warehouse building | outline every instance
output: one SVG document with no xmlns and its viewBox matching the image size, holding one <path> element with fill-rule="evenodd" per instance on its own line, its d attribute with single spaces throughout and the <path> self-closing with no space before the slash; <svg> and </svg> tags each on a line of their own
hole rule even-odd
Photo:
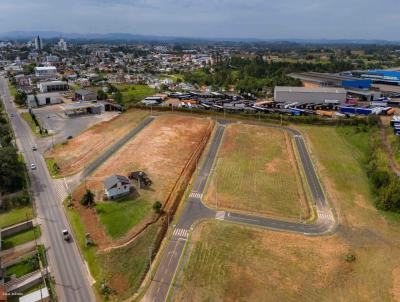
<svg viewBox="0 0 400 302">
<path fill-rule="evenodd" d="M 400 71 L 379 70 L 367 70 L 369 71 L 361 72 L 361 77 L 366 78 L 373 80 L 374 83 L 386 84 L 395 85 L 400 85 Z"/>
<path fill-rule="evenodd" d="M 280 86 L 275 87 L 274 98 L 275 102 L 296 102 L 300 104 L 303 103 L 323 103 L 326 101 L 337 101 L 340 103 L 345 103 L 346 101 L 347 93 L 345 89 L 341 88 L 329 88 L 327 87 L 321 88 L 292 87 Z"/>
<path fill-rule="evenodd" d="M 297 79 L 301 81 L 304 87 L 310 88 L 325 87 L 341 87 L 353 89 L 371 89 L 372 79 L 362 79 L 354 77 L 349 75 L 335 74 L 326 73 L 310 72 L 301 72 L 299 73 L 293 73 L 288 75 L 291 77 Z"/>
<path fill-rule="evenodd" d="M 38 84 L 38 89 L 39 87 L 40 92 L 45 93 L 50 92 L 67 91 L 69 90 L 69 86 L 67 82 L 63 81 L 49 81 L 47 82 L 42 82 Z"/>
<path fill-rule="evenodd" d="M 37 94 L 35 95 L 31 94 L 27 96 L 27 103 L 28 107 L 37 107 L 46 105 L 57 104 L 62 103 L 62 98 L 60 94 L 56 92 L 52 92 L 54 93 L 43 93 Z"/>
</svg>

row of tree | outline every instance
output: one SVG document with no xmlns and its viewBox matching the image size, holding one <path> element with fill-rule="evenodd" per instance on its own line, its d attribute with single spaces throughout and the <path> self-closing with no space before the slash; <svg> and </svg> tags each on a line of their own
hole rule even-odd
<svg viewBox="0 0 400 302">
<path fill-rule="evenodd" d="M 11 128 L 8 122 L 7 116 L 1 102 L 0 104 L 0 193 L 10 193 L 18 191 L 25 187 L 25 168 L 23 162 L 21 161 L 16 149 L 13 144 L 12 139 L 13 137 Z"/>
<path fill-rule="evenodd" d="M 196 71 L 185 73 L 184 77 L 186 81 L 194 84 L 212 86 L 216 88 L 225 88 L 234 87 L 239 93 L 252 93 L 257 95 L 261 95 L 276 86 L 300 86 L 302 82 L 287 76 L 291 72 L 306 72 L 310 71 L 321 72 L 337 72 L 354 69 L 354 66 L 350 62 L 333 59 L 326 63 L 316 63 L 269 62 L 264 60 L 261 55 L 255 58 L 245 59 L 238 57 L 233 57 L 229 59 L 219 61 L 212 69 L 208 66 Z"/>
</svg>

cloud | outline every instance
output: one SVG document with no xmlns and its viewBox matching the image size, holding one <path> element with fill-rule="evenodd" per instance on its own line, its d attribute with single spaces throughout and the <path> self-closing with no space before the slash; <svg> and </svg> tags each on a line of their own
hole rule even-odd
<svg viewBox="0 0 400 302">
<path fill-rule="evenodd" d="M 71 32 L 128 32 L 142 34 L 205 37 L 246 37 L 269 38 L 369 38 L 398 39 L 398 25 L 400 21 L 400 11 L 397 0 L 290 0 L 141 0 L 0 0 L 1 17 L 0 22 L 0 31 L 27 30 L 53 30 Z"/>
</svg>

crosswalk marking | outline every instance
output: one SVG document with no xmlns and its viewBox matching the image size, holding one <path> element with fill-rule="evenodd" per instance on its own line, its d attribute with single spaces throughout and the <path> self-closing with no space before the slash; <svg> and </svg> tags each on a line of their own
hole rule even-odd
<svg viewBox="0 0 400 302">
<path fill-rule="evenodd" d="M 173 239 L 181 239 L 186 240 L 188 237 L 189 231 L 188 229 L 176 228 L 173 233 L 172 238 Z"/>
<path fill-rule="evenodd" d="M 201 199 L 203 195 L 202 193 L 194 192 L 193 192 L 188 196 L 192 198 L 197 198 Z"/>
<path fill-rule="evenodd" d="M 318 218 L 325 221 L 334 221 L 333 217 L 330 212 L 326 213 L 327 212 L 318 211 Z"/>
<path fill-rule="evenodd" d="M 63 181 L 59 180 L 53 180 L 53 187 L 55 190 L 56 195 L 57 195 L 60 200 L 64 200 L 67 196 L 68 194 L 67 190 Z"/>
<path fill-rule="evenodd" d="M 224 220 L 225 216 L 225 211 L 217 211 L 215 218 L 218 220 Z"/>
</svg>

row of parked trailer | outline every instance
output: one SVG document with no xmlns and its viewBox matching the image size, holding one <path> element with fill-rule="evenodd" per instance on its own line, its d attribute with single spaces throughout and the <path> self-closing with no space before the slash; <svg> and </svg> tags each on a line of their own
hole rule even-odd
<svg viewBox="0 0 400 302">
<path fill-rule="evenodd" d="M 400 116 L 394 115 L 390 123 L 393 128 L 394 132 L 394 133 L 396 136 L 400 136 Z"/>
<path fill-rule="evenodd" d="M 362 107 L 356 105 L 346 104 L 344 105 L 335 100 L 326 100 L 320 103 L 281 102 L 267 101 L 258 102 L 253 98 L 249 98 L 238 95 L 233 95 L 218 93 L 207 93 L 209 94 L 191 92 L 185 93 L 170 93 L 167 98 L 176 100 L 174 104 L 165 101 L 165 98 L 157 97 L 150 97 L 141 102 L 147 105 L 155 105 L 179 107 L 193 109 L 198 109 L 220 111 L 235 113 L 236 112 L 255 113 L 259 112 L 284 114 L 297 116 L 304 115 L 319 115 L 329 117 L 342 117 L 358 115 L 390 115 L 394 113 L 394 108 L 387 106 L 386 100 L 382 100 L 378 103 Z"/>
</svg>

